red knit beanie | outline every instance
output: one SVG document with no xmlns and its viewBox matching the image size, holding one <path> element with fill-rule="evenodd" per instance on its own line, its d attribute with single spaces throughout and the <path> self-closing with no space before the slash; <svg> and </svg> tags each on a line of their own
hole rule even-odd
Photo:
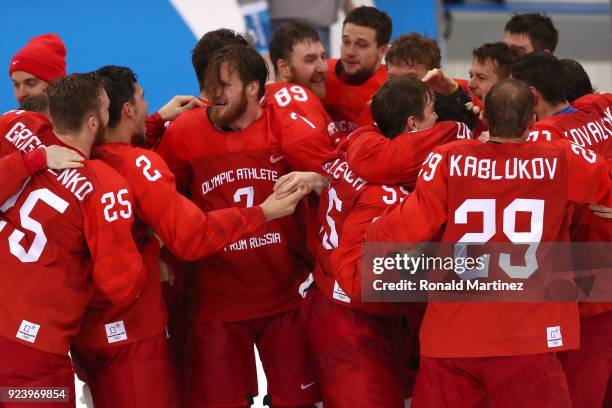
<svg viewBox="0 0 612 408">
<path fill-rule="evenodd" d="M 66 61 L 65 63 L 66 50 L 64 44 L 57 34 L 44 34 L 33 38 L 20 50 L 14 55 L 10 62 L 9 71 L 9 76 L 15 71 L 23 71 L 31 74 L 42 80 L 49 82 L 56 78 L 66 76 Z"/>
</svg>

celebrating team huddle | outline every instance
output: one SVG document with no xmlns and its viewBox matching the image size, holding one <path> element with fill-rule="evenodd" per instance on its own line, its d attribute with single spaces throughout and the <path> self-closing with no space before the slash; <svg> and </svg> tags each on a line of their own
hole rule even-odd
<svg viewBox="0 0 612 408">
<path fill-rule="evenodd" d="M 450 77 L 440 68 L 440 52 L 435 41 L 415 33 L 401 35 L 391 44 L 392 21 L 386 13 L 365 5 L 348 12 L 342 26 L 341 59 L 327 59 L 316 30 L 300 20 L 282 25 L 270 38 L 270 57 L 277 82 L 270 82 L 267 62 L 244 37 L 226 28 L 208 32 L 194 45 L 192 60 L 200 90 L 198 97 L 176 96 L 151 116 L 136 74 L 126 66 L 104 66 L 91 73 L 66 74 L 64 45 L 55 33 L 35 37 L 12 58 L 9 70 L 19 108 L 0 115 L 0 389 L 66 389 L 65 398 L 27 403 L 0 398 L 0 406 L 75 406 L 74 374 L 88 385 L 93 407 L 250 407 L 258 394 L 255 345 L 269 385 L 263 402 L 271 407 L 382 408 L 418 407 L 602 407 L 612 403 L 612 303 L 567 301 L 393 302 L 366 300 L 367 243 L 612 243 L 611 93 L 595 93 L 580 63 L 554 57 L 558 34 L 549 17 L 538 14 L 515 14 L 505 27 L 504 41 L 481 44 L 474 49 L 469 81 Z M 612 260 L 605 247 L 592 255 L 609 273 Z"/>
</svg>

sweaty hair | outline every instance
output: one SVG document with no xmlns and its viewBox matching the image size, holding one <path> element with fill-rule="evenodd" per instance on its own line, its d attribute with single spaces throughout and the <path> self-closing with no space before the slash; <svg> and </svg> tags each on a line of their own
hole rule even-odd
<svg viewBox="0 0 612 408">
<path fill-rule="evenodd" d="M 489 126 L 489 131 L 491 136 L 503 138 L 520 138 L 530 126 L 533 119 L 535 102 L 535 97 L 528 87 L 524 82 L 514 79 L 507 79 L 498 82 L 491 89 L 485 98 L 485 104 L 484 113 Z"/>
<path fill-rule="evenodd" d="M 568 59 L 561 59 L 560 61 L 563 71 L 563 76 L 566 87 L 566 99 L 571 102 L 585 95 L 596 92 L 595 91 L 591 82 L 588 74 L 577 60 L 566 58 Z"/>
<path fill-rule="evenodd" d="M 101 107 L 101 103 L 100 96 L 104 90 L 103 85 L 103 79 L 96 73 L 89 73 L 83 74 L 75 73 L 62 78 L 59 78 L 51 82 L 47 90 L 49 101 L 49 107 L 50 115 L 54 128 L 61 133 L 79 132 L 90 115 L 97 114 Z"/>
<path fill-rule="evenodd" d="M 554 105 L 566 101 L 566 90 L 563 75 L 563 70 L 561 62 L 553 55 L 549 53 L 530 53 L 519 58 L 513 66 L 512 71 L 512 77 L 523 81 L 528 85 L 534 87 L 547 103 Z"/>
<path fill-rule="evenodd" d="M 550 18 L 544 14 L 534 13 L 528 13 L 524 14 L 514 14 L 505 26 L 504 31 L 513 34 L 526 34 L 530 39 L 535 51 L 541 51 L 548 50 L 554 52 L 558 43 L 558 32 Z"/>
<path fill-rule="evenodd" d="M 435 40 L 421 35 L 417 33 L 412 33 L 399 36 L 390 46 L 385 58 L 388 64 L 397 65 L 405 64 L 407 65 L 422 64 L 429 70 L 436 68 L 440 68 L 441 55 L 440 50 Z"/>
<path fill-rule="evenodd" d="M 237 71 L 240 79 L 245 86 L 254 81 L 258 83 L 259 87 L 258 92 L 258 98 L 264 97 L 265 89 L 265 85 L 268 75 L 268 69 L 264 60 L 254 47 L 248 45 L 232 45 L 223 48 L 216 52 L 209 64 L 206 73 L 205 89 L 208 95 L 214 95 L 216 89 L 222 87 L 221 76 L 221 67 L 223 63 L 227 62 L 231 70 Z"/>
<path fill-rule="evenodd" d="M 108 80 L 104 81 L 104 87 L 108 95 L 110 101 L 109 110 L 109 118 L 108 127 L 114 128 L 121 122 L 121 109 L 125 102 L 135 103 L 135 85 L 137 81 L 137 76 L 130 68 L 117 66 L 105 66 L 95 71 L 100 75 Z"/>
<path fill-rule="evenodd" d="M 378 8 L 367 6 L 361 6 L 352 10 L 347 14 L 343 23 L 343 28 L 348 22 L 358 26 L 373 28 L 376 32 L 376 37 L 377 45 L 381 46 L 390 42 L 392 30 L 392 21 L 388 14 L 377 9 Z"/>
<path fill-rule="evenodd" d="M 248 41 L 241 35 L 232 30 L 226 29 L 219 29 L 205 33 L 196 44 L 192 52 L 192 63 L 201 90 L 204 90 L 205 78 L 205 74 L 209 63 L 215 52 L 228 45 L 248 45 Z"/>
<path fill-rule="evenodd" d="M 488 59 L 492 62 L 495 68 L 495 71 L 499 79 L 505 79 L 509 77 L 511 73 L 513 65 L 519 57 L 518 51 L 514 48 L 502 42 L 496 42 L 494 43 L 486 43 L 478 47 L 473 50 L 473 57 L 477 59 L 480 64 L 484 64 Z"/>
<path fill-rule="evenodd" d="M 319 42 L 320 40 L 318 33 L 311 25 L 302 21 L 290 21 L 280 26 L 272 35 L 269 42 L 269 53 L 275 72 L 278 71 L 277 62 L 280 58 L 286 61 L 290 60 L 294 46 L 299 43 L 308 41 Z"/>
<path fill-rule="evenodd" d="M 433 96 L 430 90 L 421 80 L 408 76 L 401 76 L 396 78 L 391 79 L 384 83 L 374 96 L 372 100 L 371 108 L 372 116 L 382 133 L 388 138 L 392 139 L 405 131 L 406 122 L 409 117 L 413 116 L 419 119 L 423 119 L 426 104 Z"/>
</svg>

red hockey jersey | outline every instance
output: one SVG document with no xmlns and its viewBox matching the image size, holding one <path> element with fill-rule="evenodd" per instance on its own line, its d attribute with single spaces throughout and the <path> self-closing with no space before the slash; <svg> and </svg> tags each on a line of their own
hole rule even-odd
<svg viewBox="0 0 612 408">
<path fill-rule="evenodd" d="M 445 121 L 438 123 L 431 128 L 399 135 L 393 139 L 385 138 L 375 126 L 361 128 L 350 135 L 347 156 L 348 162 L 355 173 L 376 184 L 404 185 L 412 189 L 415 184 L 422 163 L 430 152 L 436 147 L 452 141 L 471 138 L 471 133 L 468 127 L 460 122 Z"/>
<path fill-rule="evenodd" d="M 215 211 L 205 214 L 193 203 L 176 191 L 174 177 L 163 160 L 157 153 L 126 144 L 117 143 L 98 146 L 94 151 L 94 157 L 99 158 L 119 172 L 127 181 L 134 195 L 135 203 L 136 225 L 132 233 L 142 255 L 149 281 L 137 301 L 127 307 L 111 306 L 97 295 L 90 304 L 77 339 L 79 344 L 90 347 L 104 347 L 119 341 L 131 342 L 146 338 L 162 332 L 166 324 L 166 309 L 161 296 L 159 261 L 159 243 L 151 232 L 149 226 L 173 253 L 183 259 L 194 260 L 218 251 L 241 237 L 262 227 L 266 221 L 263 212 L 259 207 L 247 208 L 231 208 Z M 106 328 L 110 326 L 122 329 L 109 336 Z"/>
<path fill-rule="evenodd" d="M 248 208 L 263 201 L 271 193 L 277 179 L 291 170 L 290 163 L 297 170 L 321 171 L 318 159 L 313 160 L 303 148 L 291 149 L 295 142 L 303 139 L 303 133 L 311 134 L 314 129 L 305 119 L 280 116 L 278 111 L 263 108 L 261 118 L 245 129 L 233 132 L 220 131 L 211 124 L 205 107 L 183 113 L 168 129 L 158 151 L 167 161 L 171 170 L 180 169 L 176 172 L 190 177 L 177 178 L 177 183 L 189 192 L 194 203 L 205 211 L 237 206 Z M 269 222 L 256 233 L 233 243 L 220 252 L 200 260 L 190 288 L 190 317 L 196 321 L 221 322 L 242 320 L 274 314 L 297 307 L 299 303 L 298 286 L 306 277 L 311 264 L 310 256 L 306 249 L 306 207 L 302 202 L 293 215 Z"/>
<path fill-rule="evenodd" d="M 597 202 L 606 205 L 612 204 L 611 181 L 606 164 L 602 159 L 583 147 L 562 140 L 543 144 L 485 143 L 475 141 L 450 143 L 434 150 L 424 164 L 414 191 L 403 203 L 385 214 L 367 230 L 367 240 L 374 242 L 424 242 L 432 240 L 442 229 L 442 242 L 561 242 L 569 240 L 568 201 Z M 578 347 L 579 339 L 578 309 L 576 303 L 488 303 L 432 302 L 428 306 L 420 334 L 422 355 L 433 357 L 471 357 L 516 355 L 549 352 Z M 530 213 L 529 221 L 518 213 Z"/>
<path fill-rule="evenodd" d="M 351 132 L 357 128 L 361 116 L 364 110 L 370 110 L 369 103 L 374 95 L 380 87 L 388 78 L 386 67 L 382 64 L 377 72 L 372 75 L 367 81 L 359 85 L 351 85 L 344 82 L 339 71 L 339 66 L 340 60 L 336 59 L 327 59 L 328 69 L 326 84 L 326 95 L 323 101 L 325 108 L 335 122 L 336 128 L 348 135 Z"/>
<path fill-rule="evenodd" d="M 123 305 L 131 303 L 141 291 L 145 281 L 141 260 L 130 233 L 133 223 L 131 194 L 125 181 L 114 170 L 98 160 L 84 160 L 84 168 L 42 172 L 27 179 L 19 191 L 3 203 L 0 210 L 0 255 L 3 271 L 0 277 L 0 335 L 40 350 L 65 355 L 68 351 L 70 340 L 77 332 L 81 318 L 94 287 L 112 302 Z M 40 133 L 46 125 L 33 114 L 26 112 L 17 113 L 10 120 L 3 116 L 0 143 L 3 152 L 8 152 L 12 146 L 14 150 L 27 150 L 32 143 L 65 145 L 50 132 Z M 14 190 L 14 184 L 2 184 L 0 194 L 6 197 L 6 190 Z"/>
</svg>

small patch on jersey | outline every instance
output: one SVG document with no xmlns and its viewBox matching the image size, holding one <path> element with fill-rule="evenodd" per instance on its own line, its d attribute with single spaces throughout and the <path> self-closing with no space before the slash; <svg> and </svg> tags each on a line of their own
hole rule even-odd
<svg viewBox="0 0 612 408">
<path fill-rule="evenodd" d="M 32 343 L 34 343 L 40 328 L 40 325 L 30 322 L 26 320 L 23 320 L 17 332 L 16 337 L 25 341 Z"/>
<path fill-rule="evenodd" d="M 350 303 L 351 301 L 350 297 L 346 295 L 346 294 L 340 286 L 336 280 L 334 283 L 333 296 L 332 294 L 333 299 L 335 299 L 346 303 Z"/>
<path fill-rule="evenodd" d="M 560 326 L 556 326 L 552 327 L 547 327 L 547 337 L 548 347 L 550 348 L 559 347 L 563 346 L 562 336 L 561 333 Z"/>
<path fill-rule="evenodd" d="M 128 339 L 128 337 L 125 328 L 124 323 L 121 319 L 121 321 L 105 324 L 105 327 L 108 343 L 113 343 Z"/>
</svg>

